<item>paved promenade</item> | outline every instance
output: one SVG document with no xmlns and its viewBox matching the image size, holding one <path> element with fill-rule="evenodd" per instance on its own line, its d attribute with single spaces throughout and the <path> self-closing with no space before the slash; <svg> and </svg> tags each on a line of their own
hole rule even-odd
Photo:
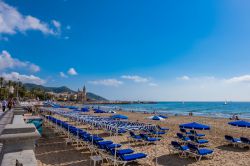
<svg viewBox="0 0 250 166">
<path fill-rule="evenodd" d="M 0 113 L 1 111 L 0 116 L 0 136 L 6 124 L 12 123 L 11 122 L 13 115 L 13 111 L 11 110 L 12 111 L 7 111 L 3 113 L 1 110 Z"/>
</svg>

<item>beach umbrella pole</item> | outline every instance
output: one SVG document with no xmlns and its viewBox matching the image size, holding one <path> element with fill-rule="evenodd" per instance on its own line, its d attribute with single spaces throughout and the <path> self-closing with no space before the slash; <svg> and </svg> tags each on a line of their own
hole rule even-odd
<svg viewBox="0 0 250 166">
<path fill-rule="evenodd" d="M 114 158 L 115 156 L 114 166 L 116 165 L 116 155 L 117 147 L 115 145 L 115 154 Z M 118 123 L 116 126 L 116 138 L 118 137 L 118 125 L 117 127 Z M 118 139 L 114 139 L 116 140 Z"/>
<path fill-rule="evenodd" d="M 77 127 L 77 147 L 78 149 L 79 139 L 79 129 Z"/>
<path fill-rule="evenodd" d="M 69 138 L 69 124 L 68 126 L 68 140 Z"/>
<path fill-rule="evenodd" d="M 157 140 L 155 146 L 155 154 L 156 158 L 155 165 L 157 166 L 158 162 L 157 154 L 157 150 L 158 138 L 158 129 L 156 125 L 156 131 L 157 135 L 156 136 Z"/>
</svg>

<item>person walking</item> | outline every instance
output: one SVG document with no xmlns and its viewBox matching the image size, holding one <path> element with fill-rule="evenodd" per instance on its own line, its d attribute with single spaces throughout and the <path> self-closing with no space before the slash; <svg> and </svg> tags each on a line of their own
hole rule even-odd
<svg viewBox="0 0 250 166">
<path fill-rule="evenodd" d="M 13 106 L 13 99 L 11 97 L 8 102 L 8 106 L 7 104 L 9 110 L 11 110 Z"/>
<path fill-rule="evenodd" d="M 4 113 L 7 106 L 7 102 L 8 101 L 4 100 L 2 102 L 2 110 Z"/>
</svg>

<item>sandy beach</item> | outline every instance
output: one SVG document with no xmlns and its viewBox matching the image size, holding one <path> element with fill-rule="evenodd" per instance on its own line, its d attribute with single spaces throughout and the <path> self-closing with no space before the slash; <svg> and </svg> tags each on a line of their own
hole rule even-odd
<svg viewBox="0 0 250 166">
<path fill-rule="evenodd" d="M 166 166 L 171 165 L 176 166 L 193 165 L 191 166 L 206 165 L 211 165 L 239 166 L 239 165 L 244 166 L 250 165 L 250 150 L 247 148 L 242 148 L 230 146 L 224 139 L 224 135 L 228 134 L 237 137 L 244 136 L 250 138 L 250 130 L 234 127 L 227 124 L 230 120 L 221 118 L 214 118 L 190 116 L 171 116 L 164 121 L 152 121 L 145 118 L 151 115 L 149 114 L 134 112 L 117 111 L 119 112 L 116 112 L 128 116 L 130 121 L 137 121 L 141 122 L 159 124 L 160 126 L 167 127 L 170 129 L 168 133 L 162 137 L 160 142 L 158 142 L 156 147 L 154 144 L 145 146 L 141 144 L 128 143 L 128 134 L 121 136 L 113 137 L 101 130 L 88 130 L 91 133 L 98 134 L 107 140 L 111 140 L 117 143 L 121 143 L 124 148 L 129 147 L 138 152 L 148 153 L 148 158 L 139 161 L 137 165 L 143 165 L 148 166 L 155 165 L 155 154 L 157 154 L 158 161 L 158 165 Z M 39 141 L 39 145 L 36 149 L 36 156 L 38 160 L 39 166 L 56 165 L 90 165 L 89 159 L 90 153 L 83 149 L 76 148 L 76 145 L 67 145 L 66 147 L 64 137 L 59 137 L 54 134 L 48 134 L 49 129 L 45 128 L 44 130 L 45 134 Z M 214 158 L 204 158 L 198 162 L 193 158 L 181 158 L 177 155 L 169 153 L 170 142 L 174 140 L 178 140 L 175 133 L 179 132 L 179 124 L 192 122 L 194 121 L 212 126 L 210 131 L 199 131 L 207 135 L 205 138 L 209 140 L 208 148 L 214 149 Z M 80 125 L 79 127 L 87 130 L 89 125 Z M 112 114 L 108 114 L 98 114 L 101 116 L 109 116 Z M 48 146 L 49 142 L 53 144 L 53 146 Z M 66 120 L 64 117 L 60 119 Z M 87 114 L 93 114 L 92 112 Z"/>
</svg>

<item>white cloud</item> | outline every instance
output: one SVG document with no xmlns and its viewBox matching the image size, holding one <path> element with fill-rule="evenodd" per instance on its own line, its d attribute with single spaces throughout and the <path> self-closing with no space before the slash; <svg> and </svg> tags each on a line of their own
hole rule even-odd
<svg viewBox="0 0 250 166">
<path fill-rule="evenodd" d="M 58 73 L 60 74 L 60 77 L 65 78 L 69 77 L 68 76 L 62 72 Z"/>
<path fill-rule="evenodd" d="M 18 32 L 18 31 L 23 33 L 27 31 L 28 30 L 35 30 L 40 31 L 45 34 L 57 35 L 60 31 L 60 26 L 61 26 L 59 22 L 55 20 L 52 20 L 52 24 L 50 27 L 47 23 L 43 22 L 37 18 L 29 15 L 26 16 L 21 14 L 17 9 L 9 5 L 2 1 L 0 1 L 0 34 L 14 34 Z"/>
<path fill-rule="evenodd" d="M 176 79 L 183 80 L 190 80 L 190 77 L 185 75 L 180 77 L 179 77 Z"/>
<path fill-rule="evenodd" d="M 5 50 L 3 50 L 1 54 L 0 52 L 0 71 L 3 70 L 7 69 L 20 68 L 26 68 L 32 72 L 36 72 L 40 71 L 40 67 L 32 63 L 25 61 L 25 62 L 11 57 L 11 55 Z"/>
<path fill-rule="evenodd" d="M 159 85 L 155 83 L 149 83 L 148 85 L 153 87 L 157 87 Z"/>
<path fill-rule="evenodd" d="M 1 54 L 0 55 L 0 70 L 6 69 L 8 68 L 21 67 L 25 67 L 26 65 L 26 63 L 13 58 L 11 56 L 7 51 L 3 50 Z"/>
<path fill-rule="evenodd" d="M 90 84 L 98 85 L 111 86 L 115 86 L 116 87 L 122 84 L 123 84 L 123 82 L 116 79 L 103 79 L 105 80 L 101 80 L 89 81 Z"/>
<path fill-rule="evenodd" d="M 226 78 L 226 82 L 231 83 L 241 83 L 245 82 L 250 83 L 250 75 L 244 75 L 240 76 L 234 77 L 227 79 Z"/>
<path fill-rule="evenodd" d="M 34 64 L 30 64 L 29 66 L 31 71 L 36 72 L 40 71 L 40 67 Z"/>
<path fill-rule="evenodd" d="M 74 68 L 70 68 L 68 71 L 68 74 L 71 75 L 77 75 L 78 74 Z"/>
<path fill-rule="evenodd" d="M 60 22 L 56 20 L 52 20 L 53 25 L 58 29 L 62 28 L 61 27 L 61 23 Z"/>
<path fill-rule="evenodd" d="M 138 83 L 144 83 L 149 81 L 149 79 L 147 78 L 142 77 L 135 75 L 124 75 L 122 76 L 121 77 L 121 78 L 131 80 Z"/>
<path fill-rule="evenodd" d="M 60 34 L 61 32 L 61 23 L 60 22 L 56 20 L 52 20 L 52 24 L 55 26 L 57 34 Z"/>
<path fill-rule="evenodd" d="M 7 80 L 20 81 L 24 83 L 32 83 L 41 85 L 42 84 L 46 83 L 46 81 L 36 76 L 32 75 L 24 75 L 20 74 L 17 72 L 12 72 L 10 73 L 4 73 L 0 76 L 4 77 Z"/>
</svg>

